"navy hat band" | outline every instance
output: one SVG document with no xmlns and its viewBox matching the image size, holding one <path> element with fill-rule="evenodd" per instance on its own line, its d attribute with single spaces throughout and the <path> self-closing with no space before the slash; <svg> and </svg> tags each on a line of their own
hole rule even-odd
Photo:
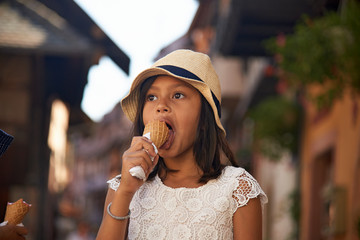
<svg viewBox="0 0 360 240">
<path fill-rule="evenodd" d="M 156 67 L 161 68 L 170 72 L 175 75 L 180 77 L 187 78 L 198 81 L 203 82 L 205 82 L 204 81 L 194 74 L 186 69 L 171 65 L 162 65 Z M 219 101 L 215 95 L 210 89 L 214 103 L 215 103 L 217 110 L 217 112 L 220 119 L 221 117 L 221 106 Z"/>
</svg>

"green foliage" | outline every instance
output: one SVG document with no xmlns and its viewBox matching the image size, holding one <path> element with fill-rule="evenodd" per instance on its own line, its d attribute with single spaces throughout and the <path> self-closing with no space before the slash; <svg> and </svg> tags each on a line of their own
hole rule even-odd
<svg viewBox="0 0 360 240">
<path fill-rule="evenodd" d="M 284 151 L 296 152 L 298 141 L 298 133 L 300 117 L 300 108 L 294 101 L 290 101 L 283 96 L 274 96 L 276 97 L 271 97 L 259 103 L 259 104 L 249 111 L 248 115 L 255 122 L 254 133 L 254 138 L 255 142 L 258 146 L 261 153 L 273 160 L 279 160 Z"/>
<path fill-rule="evenodd" d="M 266 48 L 276 56 L 280 69 L 282 69 L 286 78 L 294 85 L 302 87 L 311 84 L 325 84 L 326 90 L 316 98 L 320 104 L 331 104 L 333 100 L 342 96 L 344 89 L 348 87 L 356 94 L 360 93 L 360 22 L 359 18 L 360 14 L 360 3 L 353 1 L 349 1 L 344 6 L 340 13 L 332 12 L 328 12 L 322 17 L 313 20 L 306 16 L 296 26 L 294 33 L 287 36 L 283 36 L 284 39 L 274 38 L 267 40 L 265 43 Z"/>
</svg>

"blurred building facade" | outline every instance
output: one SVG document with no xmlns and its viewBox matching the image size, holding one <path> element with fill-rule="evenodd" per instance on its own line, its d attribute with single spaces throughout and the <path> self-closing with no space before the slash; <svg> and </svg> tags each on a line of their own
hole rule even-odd
<svg viewBox="0 0 360 240">
<path fill-rule="evenodd" d="M 75 2 L 69 0 L 59 1 L 45 0 L 41 1 L 31 0 L 1 0 L 0 6 L 0 128 L 14 136 L 14 141 L 1 159 L 0 204 L 0 215 L 4 216 L 7 201 L 14 201 L 21 197 L 32 205 L 29 215 L 24 221 L 29 230 L 29 239 L 54 239 L 55 233 L 55 217 L 57 209 L 57 194 L 65 188 L 71 179 L 71 172 L 69 168 L 73 163 L 68 142 L 68 132 L 75 126 L 87 125 L 87 130 L 82 133 L 89 133 L 93 125 L 92 121 L 81 111 L 80 107 L 89 69 L 92 65 L 97 64 L 100 57 L 107 55 L 128 74 L 129 68 L 129 58 L 103 32 Z"/>
<path fill-rule="evenodd" d="M 360 170 L 360 118 L 359 114 L 360 106 L 360 98 L 352 95 L 349 91 L 341 99 L 336 101 L 331 108 L 319 111 L 313 103 L 305 102 L 305 114 L 301 155 L 301 191 L 302 195 L 301 214 L 301 239 L 359 239 L 360 221 L 360 180 L 359 176 Z"/>
</svg>

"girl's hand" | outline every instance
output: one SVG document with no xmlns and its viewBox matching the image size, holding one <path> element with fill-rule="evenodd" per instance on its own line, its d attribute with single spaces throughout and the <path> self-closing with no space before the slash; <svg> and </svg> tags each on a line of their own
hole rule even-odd
<svg viewBox="0 0 360 240">
<path fill-rule="evenodd" d="M 0 239 L 5 240 L 24 240 L 26 235 L 28 234 L 28 230 L 24 227 L 11 224 L 8 224 L 4 226 L 0 226 Z"/>
<path fill-rule="evenodd" d="M 128 150 L 124 152 L 122 159 L 122 172 L 121 183 L 117 191 L 121 191 L 122 193 L 129 194 L 133 195 L 139 188 L 144 182 L 144 181 L 130 175 L 129 170 L 133 167 L 137 166 L 141 166 L 145 172 L 146 178 L 151 173 L 158 161 L 159 157 L 155 152 L 152 142 L 147 137 L 138 136 L 133 138 L 130 146 Z M 153 157 L 153 161 L 151 160 Z"/>
</svg>

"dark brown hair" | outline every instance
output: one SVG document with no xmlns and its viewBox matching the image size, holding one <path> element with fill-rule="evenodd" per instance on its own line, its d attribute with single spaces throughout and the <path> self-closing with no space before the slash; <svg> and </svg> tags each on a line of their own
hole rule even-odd
<svg viewBox="0 0 360 240">
<path fill-rule="evenodd" d="M 205 183 L 211 179 L 215 179 L 220 176 L 222 171 L 225 166 L 221 161 L 221 153 L 224 153 L 229 163 L 234 166 L 238 166 L 232 151 L 229 146 L 223 131 L 217 126 L 212 108 L 204 97 L 199 93 L 201 97 L 201 110 L 196 139 L 194 145 L 194 154 L 197 164 L 203 172 L 203 175 L 198 182 Z M 141 135 L 144 129 L 143 116 L 143 111 L 146 95 L 150 87 L 157 77 L 156 75 L 145 80 L 140 87 L 140 94 L 136 117 L 134 124 L 134 136 L 138 136 Z M 168 168 L 162 158 L 160 156 L 159 162 L 147 179 L 154 179 L 160 168 L 165 170 L 166 174 L 168 172 L 177 171 Z"/>
</svg>

